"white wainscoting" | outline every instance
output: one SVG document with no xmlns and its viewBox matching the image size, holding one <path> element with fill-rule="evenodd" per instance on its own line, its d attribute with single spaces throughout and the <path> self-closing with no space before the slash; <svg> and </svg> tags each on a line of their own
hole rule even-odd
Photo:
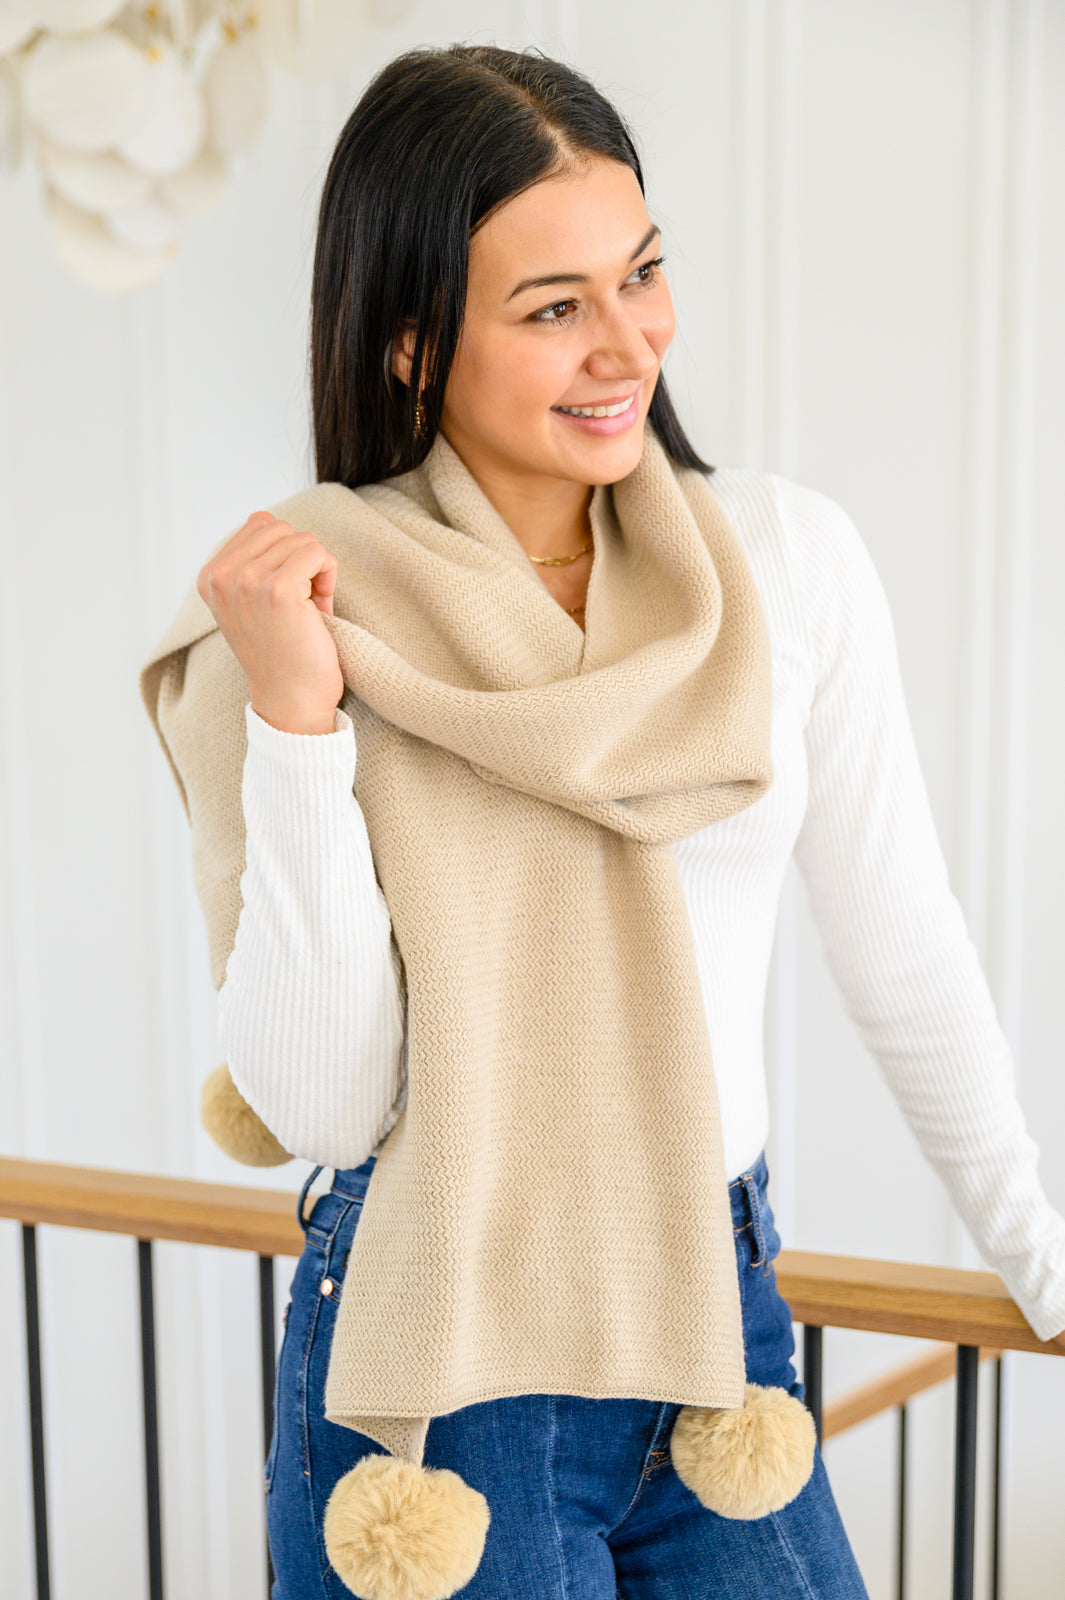
<svg viewBox="0 0 1065 1600">
<path fill-rule="evenodd" d="M 586 68 L 634 121 L 645 151 L 651 207 L 662 226 L 679 316 L 670 380 L 697 444 L 717 464 L 762 466 L 833 494 L 860 526 L 890 595 L 913 723 L 952 876 L 1015 1053 L 1019 1095 L 1041 1148 L 1047 1192 L 1065 1208 L 1065 1093 L 1059 1012 L 1065 865 L 1061 826 L 1065 562 L 1056 476 L 1065 428 L 1065 198 L 1063 194 L 1065 9 L 1046 0 L 709 0 L 652 8 L 627 0 L 496 4 L 422 0 L 406 24 L 380 33 L 362 74 L 320 89 L 277 77 L 274 116 L 216 215 L 189 227 L 177 263 L 160 283 L 127 299 L 102 297 L 69 281 L 51 254 L 32 171 L 0 182 L 0 895 L 0 1149 L 9 1154 L 243 1182 L 197 1126 L 197 1088 L 218 1057 L 205 939 L 189 870 L 186 819 L 138 697 L 137 670 L 211 545 L 250 512 L 313 480 L 305 373 L 308 302 L 317 197 L 332 144 L 366 77 L 400 47 L 459 38 L 541 46 Z M 959 1265 L 981 1263 L 842 1008 L 793 868 L 786 877 L 767 1006 L 772 1196 L 785 1245 Z M 40 1243 L 53 1580 L 56 1600 L 132 1600 L 145 1592 L 134 1243 L 45 1228 Z M 167 1594 L 206 1600 L 257 1600 L 264 1594 L 254 1260 L 162 1244 L 157 1261 Z M 1065 1362 L 1015 1355 L 1009 1363 L 1006 1586 L 1010 1599 L 1055 1593 L 1065 1555 L 1059 1500 Z M 0 1225 L 0 1283 L 11 1314 L 0 1323 L 0 1568 L 9 1600 L 33 1595 L 18 1228 Z M 826 1461 L 873 1600 L 893 1596 L 894 1428 L 882 1418 L 827 1446 Z M 917 1402 L 913 1415 L 911 1600 L 948 1593 L 952 1415 L 946 1390 Z M 828 1332 L 828 1395 L 910 1353 L 915 1342 Z M 309 1168 L 297 1163 L 252 1179 L 295 1190 Z"/>
</svg>

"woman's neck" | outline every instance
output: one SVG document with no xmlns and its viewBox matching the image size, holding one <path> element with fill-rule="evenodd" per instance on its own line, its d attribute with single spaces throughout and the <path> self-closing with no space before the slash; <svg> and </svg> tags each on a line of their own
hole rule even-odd
<svg viewBox="0 0 1065 1600">
<path fill-rule="evenodd" d="M 589 511 L 593 494 L 592 485 L 540 476 L 516 476 L 483 462 L 462 459 L 485 495 L 529 556 L 555 556 L 573 554 L 591 538 Z"/>
</svg>

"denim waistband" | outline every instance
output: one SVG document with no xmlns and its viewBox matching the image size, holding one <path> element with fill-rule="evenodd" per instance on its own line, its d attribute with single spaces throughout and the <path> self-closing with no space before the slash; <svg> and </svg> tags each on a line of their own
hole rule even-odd
<svg viewBox="0 0 1065 1600">
<path fill-rule="evenodd" d="M 296 1215 L 305 1236 L 321 1243 L 328 1242 L 339 1219 L 345 1212 L 350 1201 L 364 1201 L 377 1158 L 371 1155 L 360 1167 L 345 1169 L 333 1169 L 334 1177 L 330 1190 L 319 1197 L 311 1212 L 314 1219 L 313 1226 L 304 1213 L 307 1195 L 313 1182 L 325 1168 L 321 1165 L 315 1167 L 302 1186 L 297 1202 Z"/>
<path fill-rule="evenodd" d="M 312 1211 L 314 1226 L 304 1214 L 307 1195 L 314 1181 L 325 1168 L 321 1165 L 314 1168 L 301 1188 L 296 1209 L 297 1218 L 305 1235 L 319 1242 L 327 1242 L 350 1201 L 364 1201 L 377 1158 L 371 1155 L 360 1167 L 334 1170 L 334 1177 L 329 1191 L 320 1196 Z M 734 1228 L 737 1232 L 750 1221 L 757 1246 L 755 1265 L 765 1257 L 762 1206 L 768 1183 L 766 1156 L 763 1149 L 754 1165 L 729 1183 L 729 1197 Z"/>
<path fill-rule="evenodd" d="M 767 1258 L 764 1211 L 768 1204 L 768 1169 L 764 1149 L 753 1166 L 730 1183 L 729 1193 L 734 1231 L 737 1235 L 750 1223 L 755 1247 L 752 1253 L 751 1266 L 765 1266 Z"/>
<path fill-rule="evenodd" d="M 758 1187 L 765 1188 L 768 1180 L 768 1171 L 765 1151 L 763 1150 L 751 1168 L 739 1175 L 729 1185 L 730 1196 L 734 1196 L 737 1192 L 745 1189 L 752 1184 Z"/>
</svg>

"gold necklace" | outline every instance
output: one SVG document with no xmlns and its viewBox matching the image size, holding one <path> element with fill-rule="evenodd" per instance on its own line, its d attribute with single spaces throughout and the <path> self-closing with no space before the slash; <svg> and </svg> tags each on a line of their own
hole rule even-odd
<svg viewBox="0 0 1065 1600">
<path fill-rule="evenodd" d="M 554 566 L 559 566 L 573 562 L 582 555 L 593 549 L 594 541 L 591 541 L 573 555 L 557 557 L 541 557 L 529 556 L 530 560 L 536 563 Z"/>
</svg>

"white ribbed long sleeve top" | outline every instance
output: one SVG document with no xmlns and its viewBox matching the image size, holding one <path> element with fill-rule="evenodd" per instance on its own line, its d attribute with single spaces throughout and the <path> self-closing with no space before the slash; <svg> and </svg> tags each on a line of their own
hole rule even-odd
<svg viewBox="0 0 1065 1600">
<path fill-rule="evenodd" d="M 673 845 L 692 928 L 720 1100 L 726 1171 L 730 1179 L 749 1169 L 766 1143 L 769 1117 L 762 1042 L 765 992 L 783 874 L 794 852 L 831 969 L 851 1018 L 988 1265 L 998 1272 L 1040 1339 L 1065 1331 L 1065 1219 L 1051 1206 L 1037 1174 L 1038 1151 L 1016 1097 L 1011 1053 L 959 903 L 951 890 L 906 707 L 889 604 L 869 552 L 850 517 L 830 497 L 766 471 L 718 468 L 709 480 L 744 545 L 765 611 L 772 654 L 772 785 L 756 804 Z M 235 1084 L 286 1149 L 305 1160 L 339 1169 L 359 1165 L 380 1147 L 406 1100 L 402 972 L 357 796 L 357 754 L 352 721 L 338 706 L 331 735 L 290 734 L 268 725 L 248 704 L 243 792 L 246 834 L 243 906 L 219 998 L 219 1035 Z"/>
</svg>

